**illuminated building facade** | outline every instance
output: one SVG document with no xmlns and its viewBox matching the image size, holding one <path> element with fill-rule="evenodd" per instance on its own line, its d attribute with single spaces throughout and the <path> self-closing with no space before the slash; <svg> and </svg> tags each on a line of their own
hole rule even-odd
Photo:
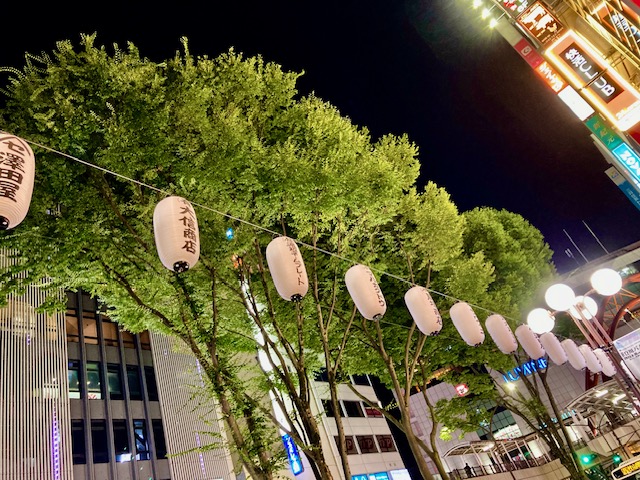
<svg viewBox="0 0 640 480">
<path fill-rule="evenodd" d="M 640 5 L 634 0 L 471 0 L 471 6 L 482 11 L 481 16 L 510 44 L 535 72 L 586 126 L 594 143 L 610 166 L 604 172 L 635 206 L 640 210 L 640 105 Z"/>
</svg>

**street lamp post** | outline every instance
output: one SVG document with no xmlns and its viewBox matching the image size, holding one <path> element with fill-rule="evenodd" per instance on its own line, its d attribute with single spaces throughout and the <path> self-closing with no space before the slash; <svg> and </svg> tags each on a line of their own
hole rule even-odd
<svg viewBox="0 0 640 480">
<path fill-rule="evenodd" d="M 555 322 L 555 312 L 567 312 L 592 349 L 600 349 L 608 354 L 616 369 L 613 376 L 636 410 L 640 415 L 640 390 L 635 379 L 630 377 L 622 362 L 622 357 L 615 347 L 611 338 L 608 333 L 596 318 L 597 304 L 589 295 L 595 293 L 605 296 L 615 295 L 622 288 L 622 280 L 619 274 L 613 270 L 604 268 L 597 271 L 591 276 L 591 288 L 584 296 L 577 296 L 569 286 L 560 283 L 550 286 L 545 293 L 545 300 L 548 306 L 555 311 L 551 312 L 545 309 L 534 309 L 527 318 L 527 322 L 532 330 L 537 334 L 541 334 L 551 331 Z"/>
</svg>

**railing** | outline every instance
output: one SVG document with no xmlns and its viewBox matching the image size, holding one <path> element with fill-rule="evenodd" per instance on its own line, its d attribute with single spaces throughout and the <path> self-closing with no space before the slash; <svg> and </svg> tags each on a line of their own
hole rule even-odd
<svg viewBox="0 0 640 480">
<path fill-rule="evenodd" d="M 514 460 L 509 463 L 504 463 L 469 467 L 469 469 L 456 469 L 450 472 L 449 472 L 451 480 L 462 480 L 477 477 L 487 476 L 495 474 L 541 466 L 549 462 L 546 457 L 540 457 L 538 458 L 532 458 L 525 460 Z"/>
</svg>

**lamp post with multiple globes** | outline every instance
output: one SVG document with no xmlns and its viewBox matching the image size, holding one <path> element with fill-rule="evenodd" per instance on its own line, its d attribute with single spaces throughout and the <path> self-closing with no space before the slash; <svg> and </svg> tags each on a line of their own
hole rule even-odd
<svg viewBox="0 0 640 480">
<path fill-rule="evenodd" d="M 581 351 L 588 354 L 598 349 L 606 353 L 604 360 L 610 359 L 615 366 L 615 372 L 610 372 L 625 393 L 636 410 L 640 415 L 640 390 L 635 380 L 622 364 L 622 357 L 613 344 L 613 340 L 603 326 L 596 318 L 598 307 L 596 301 L 588 295 L 595 293 L 605 296 L 611 296 L 619 292 L 622 286 L 622 279 L 616 271 L 608 268 L 603 268 L 593 273 L 590 278 L 591 288 L 586 294 L 577 296 L 569 286 L 560 283 L 550 286 L 545 293 L 545 300 L 547 304 L 553 311 L 542 308 L 537 308 L 531 311 L 527 318 L 527 323 L 534 332 L 541 335 L 551 331 L 555 324 L 555 312 L 565 312 L 569 315 L 588 343 L 590 348 Z M 584 357 L 588 364 L 590 359 Z M 598 360 L 602 359 L 601 355 Z"/>
</svg>

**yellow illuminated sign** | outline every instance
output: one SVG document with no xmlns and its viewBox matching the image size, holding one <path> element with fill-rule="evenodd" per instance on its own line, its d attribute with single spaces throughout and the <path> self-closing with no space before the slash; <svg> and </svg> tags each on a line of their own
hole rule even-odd
<svg viewBox="0 0 640 480">
<path fill-rule="evenodd" d="M 578 90 L 621 131 L 625 131 L 640 121 L 640 93 L 608 64 L 600 53 L 585 40 L 570 29 L 552 43 L 545 52 L 545 56 L 561 71 L 566 79 Z"/>
<path fill-rule="evenodd" d="M 629 465 L 623 466 L 620 470 L 623 475 L 628 475 L 635 472 L 640 470 L 640 460 L 637 461 Z"/>
</svg>

